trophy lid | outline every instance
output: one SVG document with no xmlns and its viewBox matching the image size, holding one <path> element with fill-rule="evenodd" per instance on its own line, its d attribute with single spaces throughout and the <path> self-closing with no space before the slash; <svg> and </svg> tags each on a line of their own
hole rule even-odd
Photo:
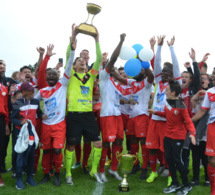
<svg viewBox="0 0 215 195">
<path fill-rule="evenodd" d="M 87 11 L 91 14 L 95 15 L 99 13 L 101 11 L 101 7 L 98 5 L 92 3 L 88 3 L 87 6 Z"/>
</svg>

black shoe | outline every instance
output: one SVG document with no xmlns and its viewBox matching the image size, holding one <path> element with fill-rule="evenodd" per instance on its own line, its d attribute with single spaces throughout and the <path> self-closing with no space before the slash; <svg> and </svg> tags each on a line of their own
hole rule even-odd
<svg viewBox="0 0 215 195">
<path fill-rule="evenodd" d="M 84 167 L 83 166 L 83 170 L 84 174 L 89 174 L 90 173 L 89 168 L 88 166 Z"/>
<path fill-rule="evenodd" d="M 139 163 L 136 165 L 134 165 L 130 174 L 136 174 L 140 169 Z"/>
<path fill-rule="evenodd" d="M 189 184 L 193 187 L 196 186 L 200 185 L 199 184 L 199 181 L 195 181 L 197 180 L 193 181 Z"/>
<path fill-rule="evenodd" d="M 61 183 L 60 178 L 60 173 L 55 172 L 54 179 L 54 185 L 56 186 L 60 186 Z"/>
<path fill-rule="evenodd" d="M 192 187 L 190 186 L 185 186 L 187 187 L 182 187 L 177 193 L 177 195 L 187 195 L 192 189 Z"/>
<path fill-rule="evenodd" d="M 174 184 L 171 185 L 163 190 L 163 193 L 169 193 L 176 192 L 179 188 L 180 190 L 180 186 L 178 185 L 172 185 Z"/>
<path fill-rule="evenodd" d="M 49 181 L 51 180 L 49 179 L 51 179 L 49 174 L 45 174 L 43 178 L 40 182 L 39 184 L 43 184 Z"/>
<path fill-rule="evenodd" d="M 210 181 L 205 181 L 204 186 L 210 186 Z"/>
<path fill-rule="evenodd" d="M 147 176 L 147 169 L 142 169 L 140 176 L 140 180 L 145 180 Z"/>
</svg>

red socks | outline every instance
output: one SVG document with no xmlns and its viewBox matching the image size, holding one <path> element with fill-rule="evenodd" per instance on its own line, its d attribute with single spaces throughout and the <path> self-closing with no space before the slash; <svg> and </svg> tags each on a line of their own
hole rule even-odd
<svg viewBox="0 0 215 195">
<path fill-rule="evenodd" d="M 46 154 L 43 153 L 42 161 L 42 165 L 44 174 L 48 174 L 49 173 L 50 161 L 50 153 Z"/>
<path fill-rule="evenodd" d="M 149 149 L 147 149 L 145 144 L 143 145 L 141 145 L 142 153 L 143 164 L 142 168 L 145 169 L 147 169 L 147 165 L 149 158 Z"/>
<path fill-rule="evenodd" d="M 82 149 L 81 148 L 81 144 L 76 144 L 75 147 L 76 161 L 77 162 L 81 163 L 81 153 Z"/>
<path fill-rule="evenodd" d="M 63 159 L 62 151 L 61 153 L 57 155 L 58 154 L 54 154 L 55 164 L 55 171 L 58 173 L 60 173 L 62 161 Z"/>
<path fill-rule="evenodd" d="M 135 155 L 136 157 L 136 155 L 139 151 L 139 142 L 137 143 L 131 143 L 131 154 Z M 139 160 L 138 160 L 133 164 L 136 165 L 139 163 Z"/>
<path fill-rule="evenodd" d="M 157 159 L 158 155 L 157 154 L 155 155 L 151 155 L 150 153 L 149 157 L 150 161 L 150 166 L 153 172 L 156 172 Z"/>
<path fill-rule="evenodd" d="M 116 146 L 114 143 L 112 146 L 112 159 L 111 168 L 114 172 L 115 171 L 117 170 L 118 160 L 118 156 L 121 152 L 122 146 Z"/>
<path fill-rule="evenodd" d="M 90 155 L 91 151 L 91 143 L 89 144 L 85 144 L 84 142 L 83 153 L 83 162 L 82 166 L 84 167 L 88 166 L 88 159 Z"/>
<path fill-rule="evenodd" d="M 104 167 L 105 167 L 106 158 L 108 150 L 107 148 L 102 147 L 102 150 L 100 162 L 99 171 L 100 173 L 104 173 L 105 171 Z"/>
<path fill-rule="evenodd" d="M 208 162 L 207 173 L 208 171 L 208 176 L 210 181 L 211 191 L 211 195 L 215 195 L 215 167 L 212 167 Z"/>
</svg>

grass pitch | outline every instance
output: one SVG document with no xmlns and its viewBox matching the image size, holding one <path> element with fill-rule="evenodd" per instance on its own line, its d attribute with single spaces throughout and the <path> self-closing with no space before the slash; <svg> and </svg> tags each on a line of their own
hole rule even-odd
<svg viewBox="0 0 215 195">
<path fill-rule="evenodd" d="M 65 181 L 65 177 L 63 174 L 63 167 L 61 173 L 61 186 L 57 187 L 53 185 L 53 176 L 51 181 L 45 184 L 34 187 L 26 185 L 26 189 L 19 191 L 15 188 L 15 184 L 16 180 L 11 177 L 11 172 L 6 173 L 1 175 L 5 184 L 3 187 L 0 187 L 0 195 L 54 195 L 114 195 L 121 194 L 118 191 L 118 186 L 120 182 L 114 178 L 107 175 L 108 181 L 107 183 L 101 184 L 98 183 L 92 178 L 88 175 L 83 174 L 82 168 L 72 169 L 72 174 L 74 185 L 72 186 L 66 185 Z M 129 182 L 130 192 L 124 193 L 130 195 L 144 195 L 165 194 L 161 191 L 166 187 L 167 181 L 167 177 L 158 177 L 153 183 L 149 184 L 145 181 L 141 181 L 139 178 L 140 174 L 140 170 L 137 174 L 133 175 L 128 175 L 127 181 Z M 200 174 L 200 185 L 194 188 L 189 194 L 192 195 L 210 195 L 210 187 L 203 186 L 204 182 L 204 171 L 202 166 Z M 42 168 L 41 163 L 41 156 L 37 174 L 35 177 L 35 181 L 39 183 L 43 176 Z M 11 167 L 11 141 L 8 148 L 8 153 L 6 161 L 6 167 L 9 168 Z M 191 161 L 190 163 L 190 168 L 189 181 L 192 181 L 192 176 Z M 89 166 L 91 167 L 92 156 L 90 156 L 89 161 Z M 25 181 L 26 176 L 23 176 L 23 180 Z M 75 153 L 74 158 L 73 165 L 75 162 Z M 151 170 L 148 170 L 148 176 Z M 122 153 L 126 153 L 125 149 Z M 139 153 L 139 157 L 141 157 L 141 153 Z M 123 148 L 126 148 L 125 144 Z M 106 171 L 108 168 L 106 166 Z M 182 181 L 179 179 L 180 183 Z"/>
</svg>

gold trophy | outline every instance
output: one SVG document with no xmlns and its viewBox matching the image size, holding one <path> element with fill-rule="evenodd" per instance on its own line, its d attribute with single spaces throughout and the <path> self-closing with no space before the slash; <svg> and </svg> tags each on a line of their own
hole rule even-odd
<svg viewBox="0 0 215 195">
<path fill-rule="evenodd" d="M 87 35 L 96 36 L 97 34 L 97 32 L 95 26 L 93 26 L 93 20 L 96 14 L 97 14 L 101 11 L 101 7 L 98 5 L 90 3 L 87 4 L 88 17 L 85 23 L 82 23 L 78 26 L 77 31 L 77 32 L 82 33 Z M 90 16 L 91 13 L 93 16 L 91 20 L 91 24 L 87 24 L 87 22 Z"/>
<path fill-rule="evenodd" d="M 119 156 L 119 152 L 117 156 L 120 166 L 120 170 L 123 175 L 124 173 L 124 177 L 122 181 L 119 185 L 119 192 L 127 192 L 129 191 L 129 187 L 128 183 L 126 179 L 127 178 L 127 174 L 129 174 L 132 170 L 134 162 L 136 162 L 137 158 L 137 156 L 129 154 L 120 154 Z"/>
</svg>

